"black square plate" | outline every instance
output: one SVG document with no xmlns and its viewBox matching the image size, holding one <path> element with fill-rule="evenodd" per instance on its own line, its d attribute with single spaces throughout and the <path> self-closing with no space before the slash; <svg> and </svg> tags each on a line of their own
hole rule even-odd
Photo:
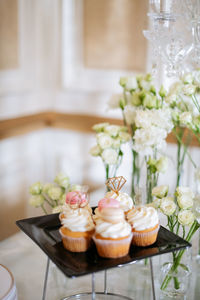
<svg viewBox="0 0 200 300">
<path fill-rule="evenodd" d="M 52 214 L 50 215 L 37 217 L 20 220 L 16 222 L 19 228 L 27 234 L 46 254 L 57 266 L 63 273 L 69 277 L 76 277 L 92 273 L 123 265 L 129 264 L 142 259 L 174 251 L 188 247 L 191 247 L 191 244 L 161 226 L 158 233 L 157 241 L 152 245 L 148 247 L 141 247 L 131 246 L 129 253 L 123 257 L 115 259 L 111 259 L 101 258 L 97 253 L 95 245 L 92 246 L 87 252 L 81 253 L 75 253 L 67 251 L 62 244 L 61 237 L 58 230 L 61 226 L 59 218 L 59 214 Z"/>
</svg>

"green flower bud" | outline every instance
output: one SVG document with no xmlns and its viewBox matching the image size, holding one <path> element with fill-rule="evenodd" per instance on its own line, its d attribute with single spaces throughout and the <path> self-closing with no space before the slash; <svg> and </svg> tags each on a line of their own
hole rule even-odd
<svg viewBox="0 0 200 300">
<path fill-rule="evenodd" d="M 131 104 L 134 106 L 140 106 L 142 103 L 141 96 L 140 98 L 140 93 L 133 93 L 131 97 Z"/>
<path fill-rule="evenodd" d="M 63 192 L 61 188 L 59 187 L 51 187 L 48 191 L 48 196 L 53 200 L 59 200 Z"/>
<path fill-rule="evenodd" d="M 37 183 L 32 184 L 29 189 L 30 194 L 34 195 L 38 195 L 41 194 L 42 190 L 42 184 L 39 182 L 35 182 Z"/>
<path fill-rule="evenodd" d="M 167 92 L 164 88 L 163 85 L 162 85 L 159 91 L 159 94 L 162 98 L 166 96 Z"/>
</svg>

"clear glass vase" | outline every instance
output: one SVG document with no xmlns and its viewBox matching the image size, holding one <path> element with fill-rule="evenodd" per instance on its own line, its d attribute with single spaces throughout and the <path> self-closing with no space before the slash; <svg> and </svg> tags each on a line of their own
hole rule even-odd
<svg viewBox="0 0 200 300">
<path fill-rule="evenodd" d="M 190 284 L 192 265 L 192 252 L 190 248 L 182 250 L 175 252 L 168 255 L 163 255 L 162 264 L 160 270 L 160 299 L 185 299 L 186 295 L 188 289 Z M 164 256 L 166 260 L 164 262 Z"/>
</svg>

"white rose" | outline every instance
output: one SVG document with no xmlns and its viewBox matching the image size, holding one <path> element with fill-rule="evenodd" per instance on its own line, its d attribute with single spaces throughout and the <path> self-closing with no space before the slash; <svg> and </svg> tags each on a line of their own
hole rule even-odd
<svg viewBox="0 0 200 300">
<path fill-rule="evenodd" d="M 57 183 L 59 185 L 64 188 L 68 188 L 68 187 L 70 183 L 69 177 L 62 173 L 60 173 L 55 177 L 54 182 Z"/>
<path fill-rule="evenodd" d="M 189 96 L 195 93 L 196 89 L 196 86 L 192 84 L 188 84 L 184 85 L 182 89 L 184 94 L 188 96 Z"/>
<path fill-rule="evenodd" d="M 105 133 L 98 133 L 96 137 L 97 138 L 97 142 L 101 148 L 102 149 L 110 148 L 111 147 L 113 143 L 113 139 L 110 137 L 111 136 Z"/>
<path fill-rule="evenodd" d="M 36 207 L 40 207 L 44 202 L 44 197 L 41 195 L 34 195 L 30 198 L 29 202 L 31 206 Z"/>
<path fill-rule="evenodd" d="M 170 216 L 174 213 L 176 209 L 176 205 L 175 202 L 174 202 L 172 197 L 164 197 L 166 198 L 162 198 L 161 201 L 160 205 L 160 209 L 165 215 Z"/>
<path fill-rule="evenodd" d="M 141 128 L 149 128 L 151 126 L 152 120 L 152 116 L 151 111 L 137 110 L 135 114 L 135 121 L 136 127 Z"/>
<path fill-rule="evenodd" d="M 89 152 L 92 156 L 99 156 L 101 153 L 101 147 L 100 149 L 99 145 L 96 145 L 92 147 Z"/>
<path fill-rule="evenodd" d="M 192 117 L 191 113 L 187 111 L 188 112 L 184 112 L 179 115 L 179 118 L 180 124 L 184 126 L 191 123 L 192 121 Z"/>
<path fill-rule="evenodd" d="M 99 132 L 100 132 L 104 131 L 105 127 L 109 125 L 109 123 L 105 123 L 107 122 L 103 123 L 96 124 L 91 128 L 98 133 Z"/>
<path fill-rule="evenodd" d="M 191 191 L 189 187 L 177 187 L 176 191 L 177 199 L 178 204 L 181 209 L 185 209 L 190 208 L 193 206 L 193 201 L 194 195 L 192 191 Z"/>
<path fill-rule="evenodd" d="M 156 96 L 148 94 L 145 94 L 145 96 L 143 100 L 143 105 L 147 108 L 151 109 L 152 108 L 156 108 L 157 104 L 157 100 Z"/>
<path fill-rule="evenodd" d="M 48 195 L 51 199 L 55 200 L 59 200 L 62 194 L 62 189 L 59 187 L 51 187 L 48 191 Z"/>
<path fill-rule="evenodd" d="M 168 167 L 168 158 L 166 157 L 161 157 L 156 163 L 156 168 L 158 172 L 165 173 Z"/>
<path fill-rule="evenodd" d="M 105 132 L 109 134 L 110 136 L 115 137 L 117 136 L 120 130 L 120 126 L 116 125 L 109 125 L 105 127 Z"/>
<path fill-rule="evenodd" d="M 102 153 L 102 155 L 101 155 L 103 160 L 106 164 L 111 165 L 117 164 L 118 154 L 118 153 L 115 149 L 109 148 L 105 149 Z"/>
<path fill-rule="evenodd" d="M 127 79 L 125 85 L 126 90 L 130 91 L 132 90 L 136 90 L 138 87 L 137 81 L 135 77 L 127 77 Z"/>
<path fill-rule="evenodd" d="M 135 120 L 136 112 L 136 108 L 134 106 L 128 105 L 125 108 L 124 113 L 125 119 L 128 125 L 134 124 Z"/>
<path fill-rule="evenodd" d="M 42 191 L 42 184 L 39 182 L 35 182 L 37 183 L 32 184 L 29 189 L 30 194 L 35 195 L 39 195 Z"/>
<path fill-rule="evenodd" d="M 178 221 L 181 225 L 186 226 L 186 225 L 190 225 L 194 222 L 195 218 L 194 213 L 193 215 L 192 211 L 185 209 L 187 210 L 181 210 L 178 214 Z"/>
<path fill-rule="evenodd" d="M 157 109 L 151 110 L 151 116 L 152 124 L 160 128 L 161 128 L 165 129 L 168 133 L 171 132 L 171 131 L 174 126 L 172 120 L 171 109 L 166 109 L 162 108 L 164 109 Z"/>
<path fill-rule="evenodd" d="M 162 198 L 167 196 L 169 188 L 168 185 L 160 185 L 162 186 L 157 186 L 152 189 L 152 195 L 159 198 Z"/>
</svg>

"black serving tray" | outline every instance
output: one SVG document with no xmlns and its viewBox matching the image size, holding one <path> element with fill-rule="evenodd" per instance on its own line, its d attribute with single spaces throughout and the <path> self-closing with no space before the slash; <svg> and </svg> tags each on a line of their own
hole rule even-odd
<svg viewBox="0 0 200 300">
<path fill-rule="evenodd" d="M 16 222 L 19 228 L 27 234 L 46 254 L 67 277 L 76 277 L 104 270 L 111 268 L 133 263 L 135 261 L 162 254 L 182 249 L 187 247 L 191 247 L 191 244 L 161 226 L 159 230 L 157 240 L 153 245 L 146 247 L 138 247 L 131 245 L 128 255 L 120 258 L 110 259 L 103 258 L 98 255 L 94 244 L 87 252 L 79 253 L 70 252 L 65 249 L 62 244 L 61 237 L 58 230 L 61 226 L 59 218 L 59 214 L 52 214 L 48 215 L 20 220 Z"/>
</svg>

